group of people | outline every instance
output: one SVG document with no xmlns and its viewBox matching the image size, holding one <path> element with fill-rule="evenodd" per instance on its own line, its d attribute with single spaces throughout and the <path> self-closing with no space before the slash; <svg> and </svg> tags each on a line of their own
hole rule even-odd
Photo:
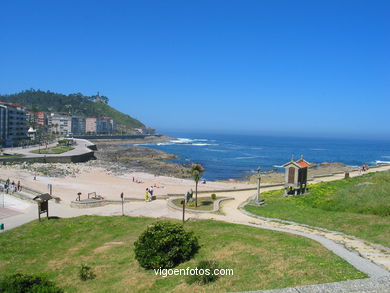
<svg viewBox="0 0 390 293">
<path fill-rule="evenodd" d="M 153 201 L 151 200 L 155 199 L 155 195 L 153 199 L 153 195 L 154 189 L 153 191 L 153 186 L 148 187 L 150 188 L 146 188 L 145 195 L 145 201 Z"/>
<path fill-rule="evenodd" d="M 141 180 L 139 180 L 134 177 L 132 177 L 132 182 L 135 183 L 145 183 Z"/>
<path fill-rule="evenodd" d="M 20 182 L 20 179 L 16 184 L 15 181 L 12 181 L 12 184 L 11 182 L 9 178 L 8 178 L 5 183 L 3 187 L 2 185 L 3 192 L 4 190 L 7 194 L 8 193 L 11 191 L 11 193 L 22 191 L 22 186 Z"/>
<path fill-rule="evenodd" d="M 359 168 L 359 173 L 361 174 L 366 171 L 368 171 L 369 167 L 368 164 L 364 164 L 360 167 Z"/>
</svg>

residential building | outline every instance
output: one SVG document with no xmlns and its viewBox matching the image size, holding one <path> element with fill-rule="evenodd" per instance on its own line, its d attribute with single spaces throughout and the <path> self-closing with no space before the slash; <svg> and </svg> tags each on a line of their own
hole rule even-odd
<svg viewBox="0 0 390 293">
<path fill-rule="evenodd" d="M 85 118 L 77 117 L 72 117 L 71 128 L 71 132 L 74 134 L 85 134 L 86 132 L 86 120 Z"/>
<path fill-rule="evenodd" d="M 116 121 L 108 117 L 99 117 L 93 116 L 95 117 L 90 117 L 86 118 L 86 133 L 93 134 L 110 134 L 116 132 Z"/>
<path fill-rule="evenodd" d="M 48 122 L 47 116 L 45 112 L 30 112 L 30 110 L 27 114 L 28 119 L 27 119 L 30 126 L 37 127 L 41 128 L 47 126 Z"/>
<path fill-rule="evenodd" d="M 72 127 L 71 129 L 72 123 L 72 117 L 64 114 L 56 113 L 51 113 L 48 117 L 48 132 L 52 134 L 65 135 L 72 132 Z"/>
<path fill-rule="evenodd" d="M 43 126 L 43 127 L 48 125 L 48 120 L 47 116 L 45 112 L 36 112 L 35 114 L 36 118 L 36 122 L 38 126 Z"/>
<path fill-rule="evenodd" d="M 110 118 L 108 118 L 109 120 L 110 125 L 111 123 L 111 132 L 113 133 L 117 132 L 117 125 L 116 120 L 114 120 Z"/>
<path fill-rule="evenodd" d="M 28 129 L 27 112 L 25 108 L 19 105 L 14 103 L 0 102 L 0 145 L 11 146 L 15 146 L 19 144 L 23 140 L 28 139 L 27 132 Z"/>
<path fill-rule="evenodd" d="M 96 125 L 97 117 L 89 117 L 85 119 L 86 121 L 86 125 L 85 127 L 86 133 L 91 134 L 96 133 L 97 131 Z"/>
</svg>

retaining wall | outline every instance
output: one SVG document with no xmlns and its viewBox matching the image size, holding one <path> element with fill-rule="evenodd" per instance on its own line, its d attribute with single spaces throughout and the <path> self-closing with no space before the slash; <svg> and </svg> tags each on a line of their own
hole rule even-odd
<svg viewBox="0 0 390 293">
<path fill-rule="evenodd" d="M 159 134 L 155 134 L 157 135 L 75 135 L 74 138 L 87 139 L 92 139 L 96 140 L 101 139 L 143 139 L 147 137 L 160 137 L 163 135 Z"/>
<path fill-rule="evenodd" d="M 95 159 L 94 153 L 95 152 L 91 151 L 89 152 L 77 155 L 52 156 L 32 157 L 22 157 L 4 158 L 0 158 L 0 164 L 11 163 L 33 162 L 34 163 L 73 163 L 86 162 L 92 159 Z"/>
</svg>

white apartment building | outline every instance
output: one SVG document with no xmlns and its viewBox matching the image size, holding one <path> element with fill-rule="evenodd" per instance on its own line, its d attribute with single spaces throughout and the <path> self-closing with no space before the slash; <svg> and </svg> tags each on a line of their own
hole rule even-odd
<svg viewBox="0 0 390 293">
<path fill-rule="evenodd" d="M 56 113 L 51 113 L 48 117 L 48 127 L 49 133 L 53 134 L 62 135 L 67 135 L 68 133 L 72 133 L 72 118 L 73 117 L 62 114 Z"/>
<path fill-rule="evenodd" d="M 0 145 L 11 146 L 16 146 L 23 140 L 28 139 L 27 133 L 28 129 L 27 122 L 27 111 L 23 107 L 19 105 L 14 103 L 0 102 Z"/>
</svg>

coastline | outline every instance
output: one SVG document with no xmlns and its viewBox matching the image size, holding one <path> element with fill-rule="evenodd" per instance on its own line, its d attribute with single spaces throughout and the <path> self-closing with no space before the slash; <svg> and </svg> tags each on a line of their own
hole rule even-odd
<svg viewBox="0 0 390 293">
<path fill-rule="evenodd" d="M 53 189 L 53 195 L 61 198 L 62 202 L 68 204 L 76 199 L 78 191 L 82 193 L 81 199 L 86 199 L 88 194 L 94 192 L 98 195 L 102 196 L 106 199 L 120 199 L 120 195 L 123 191 L 125 197 L 130 197 L 138 199 L 144 199 L 145 189 L 153 186 L 154 192 L 158 199 L 160 195 L 173 194 L 184 194 L 190 189 L 195 189 L 195 184 L 193 180 L 166 176 L 160 176 L 143 172 L 129 172 L 121 175 L 101 167 L 93 166 L 89 163 L 51 164 L 32 164 L 26 167 L 24 164 L 3 166 L 0 170 L 0 178 L 5 180 L 9 178 L 11 181 L 20 182 L 23 187 L 27 187 L 43 193 L 48 193 L 48 185 L 51 184 Z M 255 185 L 241 182 L 208 182 L 205 184 L 198 184 L 198 191 L 249 188 L 255 188 Z M 50 177 L 51 172 L 45 174 L 30 168 L 43 168 L 54 170 L 58 173 L 63 172 L 62 177 Z M 33 179 L 36 174 L 36 180 Z"/>
<path fill-rule="evenodd" d="M 119 139 L 105 140 L 92 140 L 96 145 L 98 150 L 95 154 L 97 160 L 89 162 L 89 165 L 104 168 L 118 175 L 123 175 L 132 172 L 150 173 L 150 174 L 158 176 L 166 176 L 180 178 L 190 178 L 189 168 L 179 163 L 168 161 L 170 160 L 177 159 L 177 155 L 164 152 L 143 146 L 141 145 L 146 144 L 162 142 L 168 142 L 174 138 L 163 136 L 159 137 L 151 136 L 144 139 L 118 140 Z"/>
<path fill-rule="evenodd" d="M 16 182 L 20 180 L 22 185 L 43 193 L 48 192 L 48 185 L 52 183 L 54 195 L 60 197 L 66 204 L 76 199 L 78 191 L 82 193 L 82 199 L 87 198 L 88 194 L 94 192 L 108 200 L 117 199 L 122 192 L 128 197 L 143 199 L 146 188 L 153 187 L 157 196 L 172 194 L 183 194 L 189 190 L 195 188 L 195 184 L 190 175 L 188 167 L 168 160 L 177 158 L 176 155 L 149 148 L 141 145 L 151 143 L 171 141 L 173 138 L 165 136 L 151 137 L 144 139 L 121 140 L 115 139 L 93 140 L 99 150 L 95 154 L 97 159 L 82 163 L 42 163 L 5 165 L 0 170 L 0 178 L 4 180 L 9 178 Z M 205 184 L 199 183 L 198 191 L 247 189 L 256 188 L 257 184 L 256 175 L 239 180 L 232 179 L 209 181 Z M 343 177 L 343 173 L 357 171 L 356 167 L 347 166 L 341 163 L 322 163 L 309 167 L 309 179 L 317 177 L 331 176 L 336 173 Z M 267 184 L 284 183 L 284 172 L 268 172 L 261 174 L 261 184 Z"/>
</svg>

